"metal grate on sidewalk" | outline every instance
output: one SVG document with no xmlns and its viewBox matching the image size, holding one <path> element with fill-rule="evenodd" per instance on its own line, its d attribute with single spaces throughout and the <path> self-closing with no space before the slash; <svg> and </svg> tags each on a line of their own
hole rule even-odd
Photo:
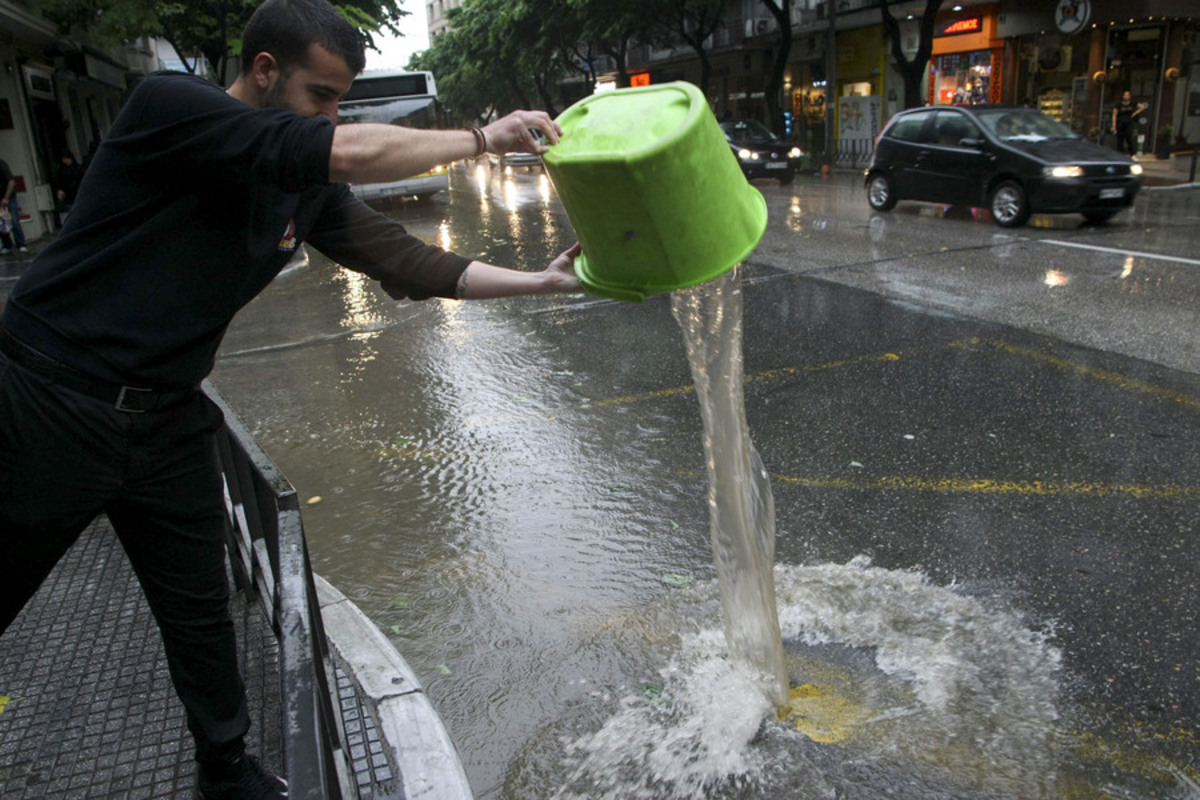
<svg viewBox="0 0 1200 800">
<path fill-rule="evenodd" d="M 0 640 L 0 798 L 23 800 L 191 799 L 194 782 L 193 747 L 183 711 L 172 686 L 157 628 L 128 562 L 106 519 L 99 519 L 79 538 Z M 266 767 L 283 775 L 278 644 L 256 601 L 234 592 L 232 607 L 252 721 L 247 747 Z M 360 798 L 399 797 L 394 773 L 373 722 L 349 677 L 338 671 L 339 702 L 351 749 Z"/>
</svg>

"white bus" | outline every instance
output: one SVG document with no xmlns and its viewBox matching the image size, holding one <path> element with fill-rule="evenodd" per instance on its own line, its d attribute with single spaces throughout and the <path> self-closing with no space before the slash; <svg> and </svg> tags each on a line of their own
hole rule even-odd
<svg viewBox="0 0 1200 800">
<path fill-rule="evenodd" d="M 441 128 L 441 115 L 433 74 L 427 72 L 373 71 L 364 73 L 357 78 L 339 103 L 339 123 L 385 123 L 417 128 Z M 448 166 L 440 165 L 428 172 L 399 181 L 384 183 L 358 184 L 352 186 L 354 193 L 363 200 L 376 200 L 409 196 L 426 197 L 448 188 Z"/>
</svg>

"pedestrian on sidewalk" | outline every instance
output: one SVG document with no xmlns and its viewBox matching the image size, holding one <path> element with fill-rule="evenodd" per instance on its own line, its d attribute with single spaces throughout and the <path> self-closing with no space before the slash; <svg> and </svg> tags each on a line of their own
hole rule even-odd
<svg viewBox="0 0 1200 800">
<path fill-rule="evenodd" d="M 229 612 L 224 543 L 228 525 L 214 440 L 222 415 L 197 387 L 210 370 L 230 318 L 272 281 L 304 241 L 340 264 L 374 278 L 396 299 L 477 298 L 578 291 L 573 245 L 539 272 L 508 269 L 454 254 L 410 237 L 400 224 L 372 210 L 352 195 L 347 183 L 396 180 L 485 152 L 545 152 L 530 128 L 556 143 L 561 130 L 544 111 L 517 111 L 480 129 L 438 131 L 369 124 L 335 126 L 338 101 L 364 66 L 362 37 L 327 0 L 265 0 L 244 29 L 240 74 L 228 90 L 191 75 L 158 73 L 136 87 L 91 161 L 65 226 L 18 279 L 0 321 L 0 631 L 7 627 L 56 563 L 95 516 L 106 513 L 132 564 L 162 633 L 170 672 L 196 746 L 198 798 L 284 797 L 285 786 L 243 751 L 249 720 Z"/>
<path fill-rule="evenodd" d="M 1117 140 L 1117 149 L 1131 156 L 1135 156 L 1137 152 L 1137 145 L 1135 133 L 1137 125 L 1142 121 L 1142 116 L 1148 107 L 1144 102 L 1134 103 L 1130 90 L 1125 90 L 1119 102 L 1112 108 L 1112 131 L 1115 135 Z"/>
<path fill-rule="evenodd" d="M 0 198 L 0 214 L 7 214 L 9 218 L 9 230 L 0 236 L 4 254 L 9 254 L 15 250 L 23 253 L 28 251 L 26 240 L 20 221 L 20 209 L 17 197 L 17 181 L 6 160 L 0 159 L 0 183 L 3 187 L 3 194 Z"/>
</svg>

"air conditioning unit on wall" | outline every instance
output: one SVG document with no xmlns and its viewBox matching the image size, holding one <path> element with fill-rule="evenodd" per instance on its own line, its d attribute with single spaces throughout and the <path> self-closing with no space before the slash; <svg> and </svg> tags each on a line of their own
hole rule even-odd
<svg viewBox="0 0 1200 800">
<path fill-rule="evenodd" d="M 746 38 L 750 38 L 764 35 L 772 31 L 775 26 L 773 20 L 768 18 L 755 18 L 745 20 L 745 34 Z"/>
<path fill-rule="evenodd" d="M 1039 48 L 1035 57 L 1036 69 L 1043 72 L 1065 72 L 1071 70 L 1072 46 L 1047 45 Z"/>
</svg>

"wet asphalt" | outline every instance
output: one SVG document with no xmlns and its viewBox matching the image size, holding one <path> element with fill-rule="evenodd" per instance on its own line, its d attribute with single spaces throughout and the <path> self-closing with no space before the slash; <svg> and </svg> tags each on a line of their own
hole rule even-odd
<svg viewBox="0 0 1200 800">
<path fill-rule="evenodd" d="M 843 563 L 863 554 L 881 568 L 911 570 L 1010 605 L 1063 651 L 1063 706 L 1117 770 L 1160 759 L 1192 770 L 1200 757 L 1200 676 L 1196 633 L 1200 606 L 1200 461 L 1196 454 L 1200 430 L 1200 188 L 1145 191 L 1135 207 L 1106 226 L 1086 226 L 1079 217 L 1035 217 L 1030 227 L 1006 232 L 976 212 L 903 202 L 890 214 L 870 213 L 855 173 L 824 179 L 803 175 L 793 186 L 761 185 L 772 219 L 763 242 L 744 266 L 746 410 L 753 439 L 772 477 L 778 522 L 777 561 L 788 563 Z M 593 364 L 592 385 L 606 385 L 633 415 L 696 415 L 682 342 L 665 295 L 638 306 L 580 298 L 545 302 L 531 317 L 568 362 Z M 499 240 L 480 253 L 502 263 L 533 261 L 570 243 L 561 212 L 554 212 L 553 233 Z M 697 464 L 699 425 L 694 437 L 665 443 L 656 456 L 666 465 Z M 437 217 L 454 214 L 443 197 L 430 209 L 401 212 L 414 233 L 432 235 Z M 465 238 L 470 203 L 454 229 Z"/>
<path fill-rule="evenodd" d="M 1196 635 L 1200 604 L 1200 458 L 1200 259 L 1200 188 L 1145 191 L 1135 207 L 1104 226 L 1085 225 L 1079 216 L 1038 216 L 1024 229 L 1004 231 L 979 212 L 903 202 L 890 215 L 869 212 L 856 174 L 801 178 L 791 187 L 759 183 L 772 215 L 766 236 L 744 269 L 746 409 L 753 439 L 772 477 L 778 523 L 778 563 L 843 563 L 864 554 L 882 568 L 920 571 L 935 581 L 1007 603 L 1063 652 L 1063 712 L 1103 768 L 1155 772 L 1165 760 L 1184 768 L 1200 760 L 1200 647 Z M 582 324 L 561 347 L 614 346 L 622 355 L 611 377 L 649 412 L 673 386 L 688 386 L 668 300 L 657 296 L 638 308 L 613 304 L 602 320 Z M 679 443 L 682 462 L 699 441 Z"/>
</svg>

